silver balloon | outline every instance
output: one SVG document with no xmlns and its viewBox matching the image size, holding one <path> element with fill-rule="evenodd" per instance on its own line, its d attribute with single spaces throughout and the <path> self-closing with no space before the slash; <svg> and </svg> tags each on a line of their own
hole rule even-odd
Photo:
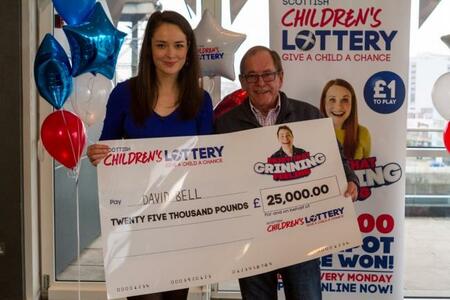
<svg viewBox="0 0 450 300">
<path fill-rule="evenodd" d="M 190 7 L 194 14 L 196 13 L 196 0 L 185 0 L 185 4 Z"/>
<path fill-rule="evenodd" d="M 155 11 L 162 11 L 163 7 L 161 2 L 159 1 L 157 1 L 153 3 L 155 8 Z"/>
<path fill-rule="evenodd" d="M 159 11 L 162 10 L 162 4 L 158 1 L 160 0 L 106 0 L 108 5 L 111 16 L 113 20 L 113 23 L 117 26 L 118 23 L 121 17 L 124 6 L 128 3 L 136 4 L 141 3 L 150 3 L 154 5 L 155 11 Z M 144 12 L 144 14 L 147 14 L 152 12 Z"/>
<path fill-rule="evenodd" d="M 234 0 L 230 1 L 230 15 L 231 23 L 233 23 L 236 17 L 239 13 L 244 5 L 246 4 L 247 0 Z"/>
<path fill-rule="evenodd" d="M 195 33 L 202 72 L 202 76 L 222 76 L 231 80 L 235 79 L 234 63 L 236 51 L 246 38 L 245 34 L 229 31 L 220 26 L 209 12 L 208 10 L 205 10 L 201 20 L 194 32 Z"/>
<path fill-rule="evenodd" d="M 438 78 L 434 84 L 432 91 L 432 96 L 431 94 L 433 104 L 435 108 L 442 117 L 446 120 L 450 120 L 450 72 L 445 73 Z"/>
<path fill-rule="evenodd" d="M 442 35 L 441 39 L 447 46 L 448 47 L 450 48 L 450 34 L 447 35 L 443 36 Z"/>
</svg>

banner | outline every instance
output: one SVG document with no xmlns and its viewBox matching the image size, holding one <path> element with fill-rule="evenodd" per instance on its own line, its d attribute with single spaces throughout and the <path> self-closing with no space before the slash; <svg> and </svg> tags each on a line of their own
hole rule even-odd
<svg viewBox="0 0 450 300">
<path fill-rule="evenodd" d="M 205 136 L 131 140 L 101 141 L 111 146 L 111 151 L 98 167 L 98 181 L 105 273 L 108 298 L 116 298 L 203 285 L 258 274 L 360 245 L 361 238 L 351 198 L 343 198 L 347 183 L 330 118 L 312 121 L 291 123 L 281 127 L 273 126 L 226 134 Z M 284 141 L 281 149 L 279 138 L 288 131 L 292 131 L 288 142 Z"/>
<path fill-rule="evenodd" d="M 270 2 L 270 46 L 280 54 L 284 68 L 284 90 L 289 97 L 309 102 L 321 109 L 325 116 L 332 117 L 337 137 L 344 145 L 347 157 L 352 158 L 351 165 L 357 174 L 361 184 L 359 199 L 355 206 L 363 239 L 362 247 L 322 257 L 322 290 L 324 299 L 403 299 L 403 260 L 404 243 L 403 234 L 404 212 L 406 117 L 406 103 L 409 55 L 409 24 L 410 0 L 393 1 L 387 0 L 371 1 L 283 0 Z"/>
</svg>

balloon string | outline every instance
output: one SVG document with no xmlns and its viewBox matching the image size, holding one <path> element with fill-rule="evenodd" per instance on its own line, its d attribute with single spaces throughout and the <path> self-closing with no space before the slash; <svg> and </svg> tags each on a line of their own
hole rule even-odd
<svg viewBox="0 0 450 300">
<path fill-rule="evenodd" d="M 72 140 L 72 137 L 68 129 L 68 125 L 64 115 L 63 110 L 60 110 L 61 114 L 66 130 L 66 132 L 68 136 L 70 144 L 73 157 L 73 160 L 76 164 L 77 160 L 77 157 L 79 157 L 80 152 L 77 148 L 78 152 L 76 154 L 75 151 Z M 77 136 L 80 137 L 80 131 L 78 127 L 77 130 Z"/>
<path fill-rule="evenodd" d="M 79 158 L 82 149 L 76 149 L 77 153 L 75 155 L 75 151 L 71 136 L 67 125 L 67 121 L 62 110 L 61 111 L 61 115 L 63 119 L 68 137 L 70 142 L 71 149 L 74 160 L 76 163 L 75 167 L 72 169 L 75 179 L 75 191 L 76 213 L 76 229 L 77 241 L 76 245 L 77 249 L 77 262 L 78 276 L 77 280 L 78 286 L 78 300 L 81 300 L 81 277 L 80 240 L 80 227 L 79 196 L 79 183 L 80 163 L 76 161 L 78 156 Z M 80 124 L 77 123 L 77 136 L 80 137 L 81 132 L 82 128 L 80 128 Z M 82 146 L 79 142 L 79 148 L 83 146 Z"/>
<path fill-rule="evenodd" d="M 76 222 L 77 244 L 77 254 L 78 280 L 78 300 L 81 300 L 81 274 L 80 243 L 80 222 L 79 201 L 79 163 L 78 165 L 75 172 L 76 199 Z"/>
</svg>

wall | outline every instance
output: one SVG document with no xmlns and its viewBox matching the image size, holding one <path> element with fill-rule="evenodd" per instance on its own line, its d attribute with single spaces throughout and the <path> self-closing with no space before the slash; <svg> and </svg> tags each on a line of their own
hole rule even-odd
<svg viewBox="0 0 450 300">
<path fill-rule="evenodd" d="M 37 32 L 38 28 L 37 23 L 38 16 L 37 9 L 37 0 L 21 0 L 22 6 L 22 26 L 21 30 L 22 36 L 22 81 L 22 121 L 23 119 L 22 137 L 23 145 L 22 149 L 23 165 L 23 194 L 24 236 L 25 276 L 23 277 L 25 281 L 26 297 L 25 299 L 30 300 L 39 299 L 40 295 L 40 263 L 39 250 L 38 183 L 38 171 L 37 144 L 39 128 L 39 124 L 37 121 L 37 110 L 38 99 L 34 81 L 33 69 L 34 61 L 37 45 Z"/>
<path fill-rule="evenodd" d="M 7 300 L 24 299 L 24 256 L 23 249 L 24 241 L 23 212 L 24 202 L 22 185 L 23 181 L 22 170 L 23 165 L 22 154 L 22 94 L 21 57 L 22 53 L 21 14 L 21 1 L 7 0 L 2 2 L 2 7 L 0 11 L 0 65 L 2 69 L 0 73 L 0 129 L 2 134 L 0 138 L 0 168 L 1 172 L 0 189 L 0 243 L 2 250 L 0 250 L 0 300 Z"/>
</svg>

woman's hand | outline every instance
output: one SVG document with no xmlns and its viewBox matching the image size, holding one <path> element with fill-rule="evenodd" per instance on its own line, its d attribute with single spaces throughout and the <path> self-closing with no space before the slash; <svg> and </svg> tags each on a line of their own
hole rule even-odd
<svg viewBox="0 0 450 300">
<path fill-rule="evenodd" d="M 93 144 L 87 147 L 87 155 L 92 165 L 97 166 L 99 162 L 101 162 L 106 155 L 110 152 L 110 150 L 109 146 L 101 144 Z"/>
<path fill-rule="evenodd" d="M 345 197 L 351 197 L 353 202 L 355 202 L 357 198 L 358 194 L 358 190 L 357 186 L 353 181 L 349 181 L 348 184 L 347 189 L 344 194 Z"/>
</svg>

